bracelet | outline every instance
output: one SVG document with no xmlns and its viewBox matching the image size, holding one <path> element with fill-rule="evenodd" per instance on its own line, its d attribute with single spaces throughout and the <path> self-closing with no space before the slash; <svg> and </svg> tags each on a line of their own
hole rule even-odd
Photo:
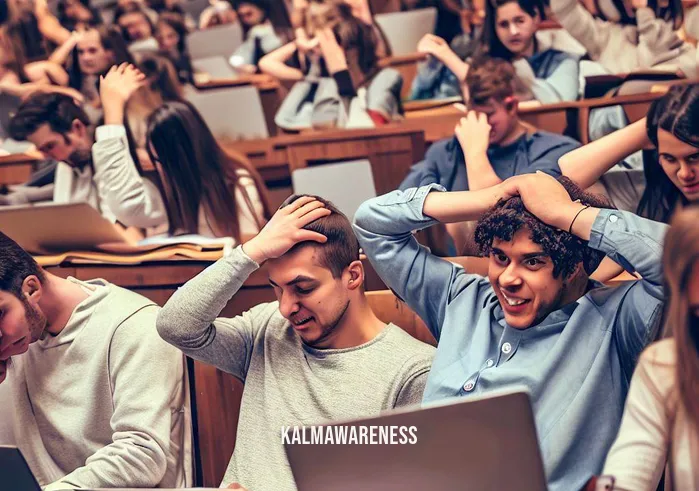
<svg viewBox="0 0 699 491">
<path fill-rule="evenodd" d="M 569 234 L 572 234 L 572 229 L 575 222 L 579 215 L 585 210 L 591 207 L 589 206 L 591 205 L 586 205 L 578 211 L 571 222 L 568 231 Z"/>
</svg>

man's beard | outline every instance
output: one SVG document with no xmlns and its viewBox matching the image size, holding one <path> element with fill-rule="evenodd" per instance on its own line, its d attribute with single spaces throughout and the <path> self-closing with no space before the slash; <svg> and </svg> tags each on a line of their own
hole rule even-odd
<svg viewBox="0 0 699 491">
<path fill-rule="evenodd" d="M 30 334 L 32 343 L 41 339 L 44 335 L 48 326 L 47 320 L 44 314 L 30 304 L 25 298 L 21 299 L 25 309 L 25 318 Z"/>
<path fill-rule="evenodd" d="M 325 325 L 321 325 L 321 334 L 319 338 L 308 344 L 311 346 L 316 346 L 324 341 L 335 332 L 337 328 L 343 319 L 350 305 L 349 299 L 337 316 L 329 323 Z"/>
<path fill-rule="evenodd" d="M 92 166 L 92 157 L 90 149 L 86 150 L 81 150 L 75 149 L 68 157 L 68 162 L 71 166 L 82 170 L 86 166 Z"/>
</svg>

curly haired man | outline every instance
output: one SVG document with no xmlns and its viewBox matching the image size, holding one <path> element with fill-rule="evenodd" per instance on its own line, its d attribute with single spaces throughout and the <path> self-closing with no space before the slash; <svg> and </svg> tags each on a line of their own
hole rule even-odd
<svg viewBox="0 0 699 491">
<path fill-rule="evenodd" d="M 355 216 L 355 232 L 362 247 L 383 280 L 421 316 L 439 343 L 422 401 L 428 402 L 454 397 L 472 397 L 496 389 L 524 386 L 530 394 L 550 491 L 579 490 L 591 475 L 600 473 L 606 454 L 617 433 L 633 368 L 638 355 L 651 338 L 663 304 L 661 255 L 666 226 L 608 207 L 606 200 L 583 192 L 570 181 L 561 182 L 541 172 L 511 178 L 500 184 L 480 191 L 446 192 L 437 184 L 390 193 L 364 203 Z M 466 273 L 461 267 L 434 256 L 418 245 L 411 231 L 442 222 L 477 220 L 476 243 L 488 259 L 488 278 Z M 589 279 L 605 254 L 629 271 L 639 273 L 642 279 L 608 287 Z"/>
</svg>

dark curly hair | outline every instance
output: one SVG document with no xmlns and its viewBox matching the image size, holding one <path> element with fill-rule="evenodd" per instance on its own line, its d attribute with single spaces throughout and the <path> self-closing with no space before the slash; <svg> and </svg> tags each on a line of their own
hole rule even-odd
<svg viewBox="0 0 699 491">
<path fill-rule="evenodd" d="M 554 265 L 553 276 L 557 279 L 561 274 L 566 278 L 572 274 L 579 263 L 583 263 L 584 270 L 589 275 L 597 268 L 604 257 L 604 253 L 588 247 L 587 242 L 565 231 L 558 230 L 545 224 L 527 210 L 519 195 L 499 202 L 481 217 L 475 229 L 475 241 L 482 255 L 487 256 L 491 253 L 492 243 L 495 238 L 506 241 L 511 241 L 513 237 L 521 228 L 526 227 L 530 232 L 531 240 L 542 247 L 544 253 L 550 257 Z M 565 176 L 558 179 L 573 200 L 579 200 L 582 204 L 600 208 L 614 208 L 606 197 L 586 192 Z"/>
</svg>

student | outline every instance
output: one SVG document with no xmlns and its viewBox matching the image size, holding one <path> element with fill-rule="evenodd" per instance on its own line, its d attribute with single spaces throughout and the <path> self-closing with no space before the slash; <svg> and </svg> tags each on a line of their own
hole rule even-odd
<svg viewBox="0 0 699 491">
<path fill-rule="evenodd" d="M 695 79 L 699 74 L 697 67 L 696 48 L 681 40 L 677 33 L 683 21 L 683 9 L 681 0 L 669 0 L 664 2 L 653 0 L 614 0 L 612 9 L 606 9 L 608 15 L 616 18 L 607 20 L 604 9 L 599 9 L 600 18 L 595 18 L 578 0 L 551 0 L 550 5 L 555 17 L 567 31 L 585 47 L 591 60 L 599 62 L 610 73 L 624 73 L 652 69 L 676 72 L 682 76 Z"/>
<path fill-rule="evenodd" d="M 158 308 L 151 300 L 102 280 L 83 281 L 60 278 L 40 268 L 30 255 L 4 234 L 0 233 L 0 382 L 9 385 L 8 395 L 0 401 L 0 411 L 5 419 L 13 420 L 11 437 L 17 444 L 44 491 L 80 488 L 185 487 L 191 484 L 190 452 L 191 440 L 185 365 L 182 355 L 158 338 L 155 325 Z"/>
<path fill-rule="evenodd" d="M 559 162 L 562 173 L 583 187 L 589 187 L 601 178 L 608 194 L 618 207 L 634 210 L 640 215 L 667 223 L 676 210 L 699 199 L 699 131 L 696 124 L 699 119 L 699 84 L 672 86 L 667 93 L 652 103 L 646 118 L 562 157 Z M 653 151 L 645 152 L 643 173 L 630 173 L 626 176 L 604 174 L 613 166 L 628 155 L 649 146 L 655 147 Z"/>
<path fill-rule="evenodd" d="M 243 155 L 236 154 L 221 148 L 201 116 L 192 105 L 184 102 L 170 101 L 154 111 L 149 118 L 146 137 L 148 153 L 158 172 L 163 186 L 169 226 L 168 231 L 169 235 L 197 234 L 213 237 L 232 237 L 239 243 L 259 232 L 270 215 L 266 187 L 259 173 Z M 104 157 L 111 159 L 128 158 L 128 152 L 112 147 L 115 153 L 105 153 Z"/>
<path fill-rule="evenodd" d="M 69 87 L 81 93 L 86 103 L 84 107 L 91 121 L 96 122 L 102 117 L 98 85 L 99 77 L 107 73 L 111 66 L 127 62 L 132 63 L 133 59 L 118 29 L 114 27 L 101 26 L 73 36 L 55 51 L 51 56 L 51 60 L 59 64 L 65 64 L 68 60 Z"/>
<path fill-rule="evenodd" d="M 103 21 L 99 10 L 90 6 L 90 0 L 59 0 L 57 7 L 57 17 L 61 25 L 69 31 L 83 30 L 100 25 Z"/>
<path fill-rule="evenodd" d="M 536 100 L 545 104 L 577 99 L 579 92 L 579 69 L 577 57 L 546 45 L 535 35 L 541 20 L 545 18 L 543 5 L 537 0 L 497 0 L 486 3 L 486 15 L 481 44 L 475 54 L 500 58 L 513 63 L 517 74 L 518 84 L 517 93 L 521 100 Z M 460 59 L 443 39 L 433 35 L 426 35 L 418 45 L 418 51 L 426 53 L 436 58 L 447 66 L 459 81 L 464 81 L 469 68 L 469 63 Z"/>
<path fill-rule="evenodd" d="M 187 45 L 187 39 L 188 31 L 182 16 L 174 13 L 164 12 L 159 15 L 155 30 L 155 34 L 160 50 L 168 55 L 173 62 L 176 69 L 180 83 L 185 84 L 193 84 L 193 69 L 190 56 Z"/>
<path fill-rule="evenodd" d="M 114 21 L 120 28 L 124 39 L 128 44 L 129 51 L 133 53 L 141 51 L 158 51 L 158 44 L 154 37 L 155 28 L 153 22 L 148 14 L 140 4 L 133 2 L 117 7 L 114 16 Z"/>
<path fill-rule="evenodd" d="M 296 40 L 263 57 L 259 64 L 262 71 L 283 80 L 296 81 L 275 116 L 276 126 L 288 130 L 296 130 L 313 127 L 370 127 L 390 121 L 398 114 L 402 77 L 394 70 L 379 70 L 376 39 L 372 27 L 351 15 L 351 7 L 340 0 L 312 0 L 305 10 L 304 29 L 296 29 L 299 36 Z M 358 97 L 359 89 L 365 87 L 367 92 Z M 338 80 L 338 72 L 343 72 L 343 80 Z M 305 69 L 289 66 L 289 62 Z M 352 101 L 346 104 L 345 99 Z"/>
<path fill-rule="evenodd" d="M 179 101 L 184 101 L 183 88 L 179 81 L 175 67 L 168 56 L 149 52 L 135 54 L 139 70 L 144 76 L 143 83 L 129 98 L 124 109 L 124 118 L 123 122 L 133 161 L 138 164 L 140 169 L 154 167 L 147 150 L 147 138 L 148 120 L 151 114 L 166 102 Z"/>
<path fill-rule="evenodd" d="M 151 228 L 165 223 L 167 218 L 165 207 L 157 187 L 154 183 L 140 176 L 132 161 L 93 158 L 91 150 L 96 140 L 98 149 L 108 144 L 100 142 L 111 137 L 109 127 L 98 128 L 94 133 L 87 115 L 70 97 L 56 94 L 36 94 L 21 105 L 10 122 L 9 131 L 13 139 L 20 141 L 29 140 L 39 151 L 59 162 L 56 171 L 54 197 L 55 203 L 87 202 L 112 221 L 118 221 L 125 225 L 140 228 Z M 125 86 L 111 82 L 116 76 L 103 78 L 100 88 L 105 104 L 105 118 L 108 122 L 114 113 L 122 124 Z M 128 150 L 128 144 L 124 137 L 111 145 L 122 145 Z M 135 90 L 138 86 L 130 86 L 127 90 Z"/>
<path fill-rule="evenodd" d="M 386 325 L 374 315 L 363 292 L 364 270 L 359 257 L 359 248 L 348 219 L 328 202 L 311 196 L 293 197 L 288 199 L 259 234 L 188 282 L 173 295 L 157 317 L 157 328 L 163 338 L 181 349 L 189 356 L 215 366 L 245 382 L 239 419 L 235 450 L 223 480 L 223 486 L 237 482 L 249 489 L 260 491 L 283 491 L 296 489 L 279 434 L 281 426 L 319 424 L 332 420 L 371 416 L 395 407 L 415 404 L 420 401 L 434 349 L 415 339 L 393 324 Z M 261 304 L 234 318 L 216 318 L 249 275 L 264 263 L 277 298 L 276 302 Z"/>
<path fill-rule="evenodd" d="M 292 36 L 290 22 L 287 16 L 278 14 L 286 14 L 286 8 L 273 6 L 269 0 L 234 0 L 233 5 L 243 30 L 244 41 L 235 51 L 229 60 L 232 66 L 237 69 L 249 73 L 255 73 L 260 59 L 288 42 Z M 277 10 L 277 17 L 281 17 L 275 25 L 272 21 L 273 9 Z"/>
<path fill-rule="evenodd" d="M 578 142 L 567 137 L 543 131 L 532 131 L 524 126 L 518 116 L 517 99 L 514 94 L 515 74 L 512 64 L 500 59 L 483 57 L 473 61 L 466 77 L 466 89 L 470 94 L 469 111 L 456 127 L 455 136 L 435 143 L 428 150 L 423 161 L 414 165 L 409 174 L 398 187 L 402 190 L 436 183 L 451 191 L 477 190 L 493 186 L 514 175 L 542 171 L 559 177 L 558 158 L 579 146 Z M 465 247 L 472 242 L 472 224 L 448 224 L 446 228 L 454 241 L 457 254 L 469 254 L 473 252 Z"/>
<path fill-rule="evenodd" d="M 67 87 L 68 75 L 61 66 L 49 60 L 29 63 L 23 57 L 23 50 L 16 44 L 17 40 L 0 28 L 0 92 L 23 98 L 35 91 L 66 93 L 74 97 L 81 97 L 77 92 Z"/>
<path fill-rule="evenodd" d="M 410 173 L 399 186 L 402 190 L 434 183 L 440 184 L 450 191 L 478 190 L 495 185 L 514 175 L 540 170 L 559 177 L 558 158 L 581 145 L 574 140 L 564 136 L 542 131 L 530 131 L 518 118 L 517 99 L 514 93 L 516 74 L 511 64 L 501 59 L 482 57 L 474 61 L 466 77 L 465 86 L 470 95 L 468 112 L 455 129 L 455 136 L 438 142 L 431 146 L 426 155 L 425 160 L 413 166 Z"/>
<path fill-rule="evenodd" d="M 598 474 L 617 431 L 630 378 L 637 356 L 652 337 L 663 303 L 661 252 L 666 225 L 608 208 L 607 200 L 583 192 L 568 179 L 564 185 L 544 172 L 513 177 L 498 185 L 478 191 L 442 192 L 438 184 L 394 192 L 365 202 L 355 214 L 355 231 L 363 249 L 386 284 L 422 318 L 439 343 L 423 402 L 483 395 L 492 390 L 521 386 L 529 390 L 550 491 L 579 490 L 591 474 Z M 475 236 L 482 253 L 488 257 L 488 279 L 468 273 L 460 267 L 433 255 L 419 245 L 411 232 L 437 223 L 475 220 L 480 217 Z M 644 279 L 609 288 L 588 279 L 606 254 Z"/>
<path fill-rule="evenodd" d="M 614 490 L 655 491 L 665 468 L 665 489 L 686 490 L 699 488 L 699 445 L 699 386 L 699 281 L 699 237 L 697 226 L 699 219 L 699 208 L 692 206 L 681 212 L 674 218 L 665 240 L 663 262 L 669 290 L 669 302 L 665 326 L 666 339 L 652 345 L 642 354 L 633 376 L 619 433 L 607 457 L 603 473 L 615 477 Z"/>
</svg>

